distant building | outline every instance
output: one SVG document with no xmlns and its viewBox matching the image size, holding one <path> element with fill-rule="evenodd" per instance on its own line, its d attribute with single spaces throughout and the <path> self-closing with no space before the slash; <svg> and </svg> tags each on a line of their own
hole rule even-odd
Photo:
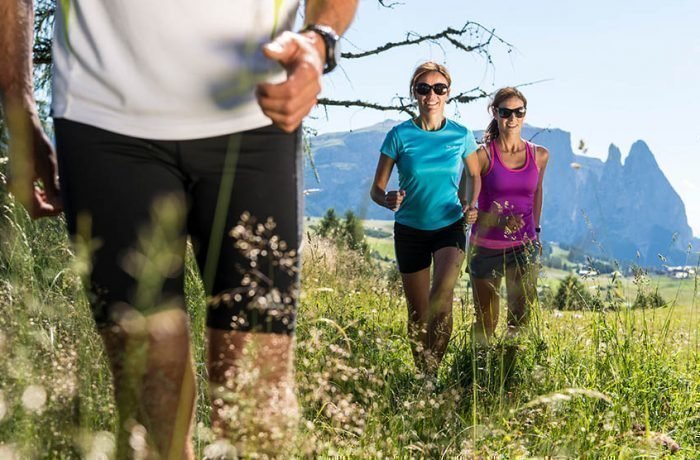
<svg viewBox="0 0 700 460">
<path fill-rule="evenodd" d="M 591 268 L 581 268 L 577 270 L 577 274 L 582 277 L 591 277 L 596 276 L 600 273 L 596 270 Z"/>
<path fill-rule="evenodd" d="M 692 266 L 666 266 L 666 272 L 667 276 L 676 279 L 685 279 L 690 278 L 695 276 L 696 272 L 696 268 Z"/>
</svg>

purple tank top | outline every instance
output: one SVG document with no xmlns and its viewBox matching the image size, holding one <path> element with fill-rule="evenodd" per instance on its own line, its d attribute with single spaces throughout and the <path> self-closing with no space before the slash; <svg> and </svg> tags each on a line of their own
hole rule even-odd
<svg viewBox="0 0 700 460">
<path fill-rule="evenodd" d="M 518 169 L 510 169 L 503 164 L 496 140 L 488 145 L 491 153 L 491 159 L 489 168 L 482 176 L 482 185 L 480 194 L 478 198 L 478 208 L 483 211 L 487 211 L 504 216 L 521 215 L 526 224 L 518 231 L 508 235 L 501 227 L 487 227 L 476 222 L 471 229 L 470 241 L 479 246 L 494 249 L 501 249 L 515 247 L 536 239 L 535 224 L 533 211 L 534 205 L 534 199 L 539 177 L 539 173 L 536 161 L 534 145 L 526 141 L 526 160 L 524 166 Z"/>
</svg>

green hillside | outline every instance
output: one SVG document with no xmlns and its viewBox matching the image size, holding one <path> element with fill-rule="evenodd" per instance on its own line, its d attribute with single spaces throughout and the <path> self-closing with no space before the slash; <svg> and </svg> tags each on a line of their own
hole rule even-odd
<svg viewBox="0 0 700 460">
<path fill-rule="evenodd" d="M 645 310 L 559 312 L 542 305 L 535 306 L 530 327 L 517 341 L 498 340 L 489 348 L 475 348 L 470 338 L 472 306 L 465 276 L 454 304 L 455 325 L 453 336 L 437 382 L 424 381 L 414 370 L 405 331 L 406 309 L 397 274 L 390 263 L 384 263 L 311 235 L 304 248 L 303 284 L 297 333 L 297 391 L 302 409 L 296 437 L 285 440 L 283 456 L 315 457 L 524 458 L 659 458 L 678 450 L 678 458 L 700 458 L 700 309 L 695 280 L 679 282 L 650 278 L 647 286 L 657 286 L 667 300 L 678 291 L 676 302 L 669 307 Z M 0 247 L 0 353 L 0 458 L 105 458 L 113 447 L 114 411 L 109 374 L 77 277 L 84 265 L 68 248 L 60 221 L 30 222 L 24 214 L 5 201 L 0 225 L 3 237 Z M 204 296 L 189 259 L 186 280 L 200 392 L 194 437 L 198 458 L 214 458 L 224 444 L 214 442 L 209 426 L 202 341 Z M 256 425 L 243 423 L 258 415 L 242 402 L 231 410 L 234 444 L 247 456 L 266 448 L 255 435 Z M 371 237 L 370 246 L 385 257 L 391 254 L 390 238 Z M 560 272 L 555 271 L 542 278 L 555 289 Z M 634 295 L 636 284 L 626 278 L 623 289 Z M 369 223 L 369 229 L 390 230 L 385 224 Z"/>
</svg>

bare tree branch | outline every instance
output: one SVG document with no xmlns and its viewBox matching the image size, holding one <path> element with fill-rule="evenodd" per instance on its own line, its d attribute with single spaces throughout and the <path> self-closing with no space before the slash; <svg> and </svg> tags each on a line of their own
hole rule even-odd
<svg viewBox="0 0 700 460">
<path fill-rule="evenodd" d="M 478 23 L 468 20 L 460 29 L 449 27 L 438 33 L 423 35 L 412 32 L 407 33 L 405 41 L 389 42 L 368 51 L 342 53 L 341 56 L 346 59 L 358 59 L 369 56 L 383 53 L 395 48 L 420 44 L 426 42 L 432 42 L 442 47 L 441 40 L 447 41 L 459 50 L 468 53 L 477 52 L 485 57 L 488 63 L 492 64 L 491 56 L 488 49 L 494 40 L 508 48 L 508 52 L 512 51 L 513 46 L 497 35 L 494 30 L 490 30 Z M 406 113 L 413 117 L 417 116 L 413 102 L 406 104 L 403 98 L 398 97 L 399 104 L 388 105 L 370 101 L 360 100 L 338 100 L 325 98 L 319 99 L 318 105 L 325 108 L 333 106 L 338 107 L 356 107 L 382 111 L 392 111 Z M 447 99 L 447 103 L 464 104 L 489 97 L 491 94 L 478 87 L 460 93 Z M 473 41 L 478 41 L 478 43 L 466 43 L 466 39 Z M 382 6 L 386 6 L 383 1 L 379 0 Z"/>
<path fill-rule="evenodd" d="M 355 107 L 371 109 L 381 111 L 391 111 L 407 113 L 412 117 L 417 116 L 413 103 L 405 103 L 407 98 L 396 96 L 400 104 L 392 105 L 387 105 L 361 100 L 339 100 L 324 98 L 318 100 L 317 104 L 325 108 L 332 107 L 344 107 L 346 108 Z M 446 104 L 466 104 L 474 101 L 491 97 L 496 92 L 487 92 L 481 88 L 477 87 L 460 93 L 447 99 Z M 550 80 L 539 80 L 537 81 L 520 84 L 515 86 L 517 88 L 529 86 Z"/>
<path fill-rule="evenodd" d="M 392 8 L 397 5 L 401 5 L 404 3 L 397 1 L 393 1 L 389 2 L 388 0 L 378 0 L 379 4 L 384 7 L 392 9 Z"/>
<path fill-rule="evenodd" d="M 516 88 L 521 88 L 523 87 L 530 86 L 545 82 L 551 81 L 554 79 L 549 78 L 547 79 L 543 79 L 525 83 L 520 84 L 513 86 Z"/>
<path fill-rule="evenodd" d="M 338 100 L 323 98 L 318 99 L 318 106 L 329 107 L 343 107 L 347 108 L 354 107 L 366 108 L 381 111 L 394 111 L 406 113 L 413 117 L 417 116 L 416 115 L 415 111 L 409 106 L 403 104 L 395 105 L 386 105 L 360 100 Z"/>
<path fill-rule="evenodd" d="M 387 105 L 361 100 L 337 100 L 325 98 L 318 99 L 318 105 L 325 107 L 343 107 L 347 108 L 352 107 L 366 108 L 381 111 L 393 111 L 406 113 L 413 117 L 418 116 L 412 103 L 407 104 L 404 102 L 407 98 L 397 97 L 399 104 L 391 105 Z M 475 88 L 450 97 L 446 102 L 447 104 L 454 103 L 469 103 L 475 100 L 486 98 L 492 95 L 480 88 Z"/>
<path fill-rule="evenodd" d="M 488 93 L 479 87 L 460 93 L 447 99 L 446 103 L 449 104 L 453 102 L 460 103 L 469 103 L 476 100 L 485 98 L 489 97 L 493 93 Z"/>
<path fill-rule="evenodd" d="M 350 52 L 341 53 L 341 57 L 345 59 L 356 59 L 372 55 L 379 54 L 394 48 L 419 44 L 426 41 L 438 42 L 443 38 L 459 49 L 466 52 L 472 52 L 476 51 L 483 52 L 490 45 L 492 40 L 495 39 L 512 50 L 512 45 L 495 34 L 495 30 L 490 30 L 475 22 L 469 21 L 460 29 L 449 27 L 440 32 L 433 34 L 423 35 L 412 32 L 407 33 L 405 40 L 397 42 L 388 42 L 372 50 L 354 53 Z M 470 38 L 474 39 L 476 35 L 480 39 L 485 35 L 488 37 L 475 45 L 467 45 L 460 40 L 466 35 Z"/>
</svg>

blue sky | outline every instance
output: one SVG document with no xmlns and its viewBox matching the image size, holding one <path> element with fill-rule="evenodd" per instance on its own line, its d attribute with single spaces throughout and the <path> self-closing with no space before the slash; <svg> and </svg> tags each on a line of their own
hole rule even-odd
<svg viewBox="0 0 700 460">
<path fill-rule="evenodd" d="M 480 86 L 488 92 L 503 86 L 546 80 L 540 83 L 522 88 L 529 100 L 528 123 L 535 126 L 558 128 L 571 132 L 575 150 L 580 139 L 588 145 L 588 155 L 605 159 L 611 142 L 620 147 L 624 159 L 634 141 L 641 139 L 647 142 L 664 172 L 685 203 L 690 224 L 696 236 L 700 236 L 700 102 L 700 35 L 697 31 L 697 22 L 700 17 L 700 2 L 696 0 L 623 0 L 611 1 L 591 0 L 574 2 L 545 0 L 510 1 L 405 0 L 391 9 L 381 8 L 376 0 L 363 0 L 354 23 L 342 42 L 345 52 L 370 49 L 387 41 L 401 41 L 407 32 L 434 33 L 448 26 L 459 28 L 467 21 L 477 21 L 515 46 L 510 54 L 502 44 L 492 46 L 493 67 L 477 54 L 467 55 L 446 44 L 413 46 L 357 61 L 347 60 L 325 80 L 324 94 L 333 98 L 362 99 L 388 104 L 398 95 L 407 96 L 408 80 L 415 65 L 429 59 L 445 63 L 453 75 L 453 93 Z M 336 109 L 325 112 L 316 109 L 310 125 L 322 132 L 356 129 L 390 118 L 401 119 L 403 115 L 356 109 Z M 483 128 L 489 121 L 484 100 L 448 109 L 448 113 L 473 129 Z"/>
</svg>

